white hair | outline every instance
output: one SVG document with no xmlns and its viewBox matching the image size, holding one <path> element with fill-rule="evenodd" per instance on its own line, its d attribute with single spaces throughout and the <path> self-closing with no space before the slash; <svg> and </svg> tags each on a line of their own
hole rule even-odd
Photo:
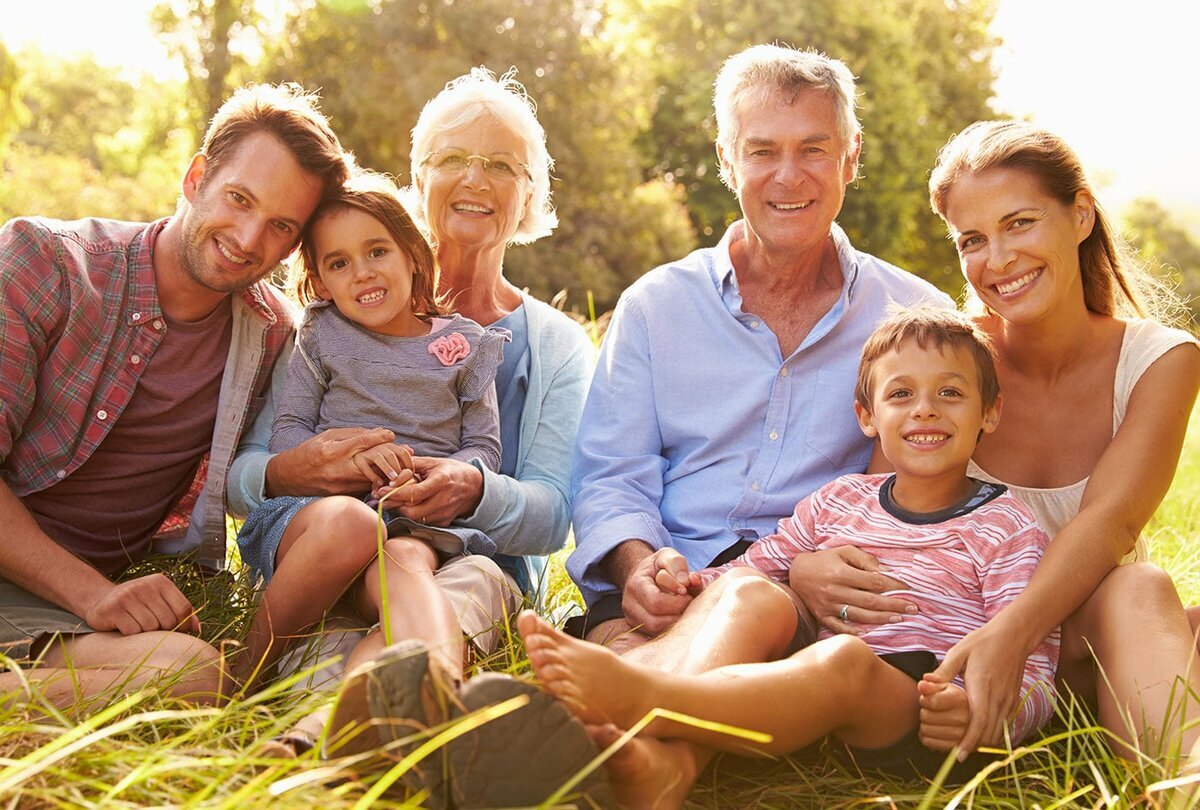
<svg viewBox="0 0 1200 810">
<path fill-rule="evenodd" d="M 428 229 L 428 219 L 420 195 L 416 190 L 416 179 L 420 176 L 423 183 L 429 168 L 423 164 L 429 153 L 430 143 L 437 134 L 464 126 L 487 114 L 495 116 L 523 142 L 528 152 L 527 166 L 532 184 L 530 203 L 511 240 L 511 244 L 525 244 L 550 234 L 559 223 L 550 198 L 550 172 L 554 163 L 547 150 L 545 131 L 536 118 L 536 106 L 521 83 L 516 80 L 514 67 L 499 77 L 484 67 L 478 67 L 446 84 L 445 88 L 425 105 L 412 131 L 410 157 L 414 182 L 405 192 L 410 211 L 422 226 Z"/>
<path fill-rule="evenodd" d="M 773 44 L 760 44 L 746 49 L 728 58 L 718 74 L 714 88 L 714 105 L 718 129 L 717 143 L 727 158 L 732 157 L 739 133 L 738 110 L 743 101 L 752 96 L 782 95 L 790 100 L 803 90 L 812 89 L 828 95 L 835 104 L 835 114 L 839 133 L 849 150 L 862 130 L 856 115 L 856 89 L 854 76 L 844 63 L 815 50 L 801 50 Z M 728 169 L 721 166 L 721 180 L 732 187 Z"/>
</svg>

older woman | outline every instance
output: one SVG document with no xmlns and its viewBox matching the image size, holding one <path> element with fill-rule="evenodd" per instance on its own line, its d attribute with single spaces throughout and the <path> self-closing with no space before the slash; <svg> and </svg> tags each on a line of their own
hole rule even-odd
<svg viewBox="0 0 1200 810">
<path fill-rule="evenodd" d="M 1030 505 L 1053 540 L 1030 586 L 1012 605 L 950 650 L 939 671 L 948 677 L 964 671 L 972 715 L 963 747 L 1002 740 L 1002 726 L 1013 710 L 1024 659 L 1055 626 L 1063 625 L 1059 682 L 1096 704 L 1101 723 L 1128 747 L 1158 757 L 1194 747 L 1198 709 L 1181 684 L 1200 695 L 1200 668 L 1189 623 L 1169 576 L 1145 562 L 1140 533 L 1170 487 L 1200 381 L 1200 356 L 1194 336 L 1151 320 L 1165 296 L 1123 256 L 1074 152 L 1056 136 L 1022 122 L 977 122 L 946 144 L 931 177 L 931 203 L 948 225 L 970 287 L 984 311 L 978 322 L 993 338 L 1005 407 L 1000 428 L 979 443 L 972 475 L 1005 483 Z M 879 595 L 891 585 L 835 555 L 814 555 L 796 560 L 790 580 L 810 610 L 829 628 L 851 632 L 857 624 L 897 620 L 905 603 Z"/>
<path fill-rule="evenodd" d="M 549 234 L 558 222 L 550 202 L 549 173 L 552 163 L 533 106 L 518 81 L 478 69 L 453 81 L 425 107 L 413 132 L 413 214 L 427 225 L 441 269 L 441 289 L 458 312 L 482 324 L 503 327 L 513 334 L 496 379 L 503 454 L 499 473 L 453 459 L 414 457 L 415 479 L 388 503 L 407 517 L 442 526 L 454 523 L 480 529 L 495 541 L 499 552 L 494 559 L 472 555 L 442 566 L 436 578 L 477 653 L 493 653 L 505 636 L 495 630 L 517 607 L 520 592 L 531 593 L 545 555 L 563 546 L 569 525 L 568 470 L 572 445 L 590 373 L 591 348 L 583 329 L 560 312 L 517 289 L 502 274 L 507 246 L 529 242 Z M 291 451 L 271 457 L 266 449 L 274 407 L 269 402 L 238 454 L 230 475 L 230 509 L 243 515 L 269 495 L 363 493 L 371 484 L 355 463 L 355 455 L 393 437 L 383 430 L 330 430 Z M 271 650 L 273 639 L 293 634 L 317 622 L 331 605 L 292 590 L 282 565 L 268 585 L 273 615 L 257 617 L 248 642 L 253 650 Z M 400 712 L 409 699 L 397 677 L 415 687 L 425 681 L 424 664 L 395 666 L 397 660 L 426 661 L 428 652 L 410 644 L 386 653 L 390 689 L 376 694 L 376 713 Z M 364 721 L 367 677 L 353 679 L 344 691 L 332 724 L 336 731 L 353 720 Z M 320 539 L 301 537 L 287 555 L 295 570 L 321 568 Z M 377 629 L 354 648 L 347 665 L 351 671 L 379 658 L 386 642 Z M 321 732 L 324 716 L 304 720 L 285 740 L 301 749 Z M 463 661 L 450 661 L 436 676 L 447 687 L 463 680 Z M 378 741 L 372 734 L 364 734 L 354 748 Z M 281 391 L 281 360 L 271 397 Z M 329 572 L 331 582 L 357 572 Z M 437 718 L 415 718 L 417 725 L 436 724 Z M 428 774 L 427 787 L 437 788 L 438 779 Z"/>
</svg>

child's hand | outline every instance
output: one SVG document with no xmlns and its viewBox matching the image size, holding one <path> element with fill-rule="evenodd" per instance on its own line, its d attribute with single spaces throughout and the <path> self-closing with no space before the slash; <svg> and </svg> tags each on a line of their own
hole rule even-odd
<svg viewBox="0 0 1200 810">
<path fill-rule="evenodd" d="M 966 693 L 961 687 L 932 672 L 926 674 L 918 684 L 920 715 L 919 737 L 922 744 L 935 751 L 950 751 L 960 744 L 965 734 L 970 717 L 969 701 Z M 969 752 L 964 751 L 958 755 L 961 762 Z"/>
<path fill-rule="evenodd" d="M 662 593 L 677 595 L 687 595 L 691 581 L 696 575 L 688 570 L 686 559 L 678 555 L 665 558 L 660 557 L 656 558 L 655 563 L 654 581 Z"/>
<path fill-rule="evenodd" d="M 358 453 L 352 459 L 355 466 L 365 477 L 373 483 L 373 491 L 378 491 L 381 487 L 389 486 L 393 489 L 412 477 L 412 449 L 404 445 L 388 444 L 380 444 Z"/>
</svg>

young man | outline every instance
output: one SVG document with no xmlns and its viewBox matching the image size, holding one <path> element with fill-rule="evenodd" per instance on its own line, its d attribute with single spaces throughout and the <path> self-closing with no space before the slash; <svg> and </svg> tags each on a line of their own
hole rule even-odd
<svg viewBox="0 0 1200 810">
<path fill-rule="evenodd" d="M 199 640 L 195 609 L 165 576 L 152 575 L 117 584 L 114 576 L 152 550 L 198 549 L 201 562 L 222 564 L 224 557 L 224 477 L 242 429 L 252 417 L 269 382 L 271 366 L 292 332 L 291 312 L 264 279 L 295 247 L 304 224 L 323 196 L 342 186 L 349 161 L 311 96 L 292 84 L 241 89 L 220 108 L 183 177 L 181 199 L 173 216 L 146 225 L 94 219 L 69 223 L 39 218 L 11 220 L 0 231 L 0 522 L 9 532 L 0 549 L 0 652 L 28 667 L 28 680 L 42 682 L 49 698 L 63 704 L 121 683 L 136 687 L 163 673 L 184 673 L 166 686 L 172 693 L 215 700 L 220 676 L 217 651 Z M 0 672 L 0 692 L 17 689 L 23 681 L 11 672 Z"/>
</svg>

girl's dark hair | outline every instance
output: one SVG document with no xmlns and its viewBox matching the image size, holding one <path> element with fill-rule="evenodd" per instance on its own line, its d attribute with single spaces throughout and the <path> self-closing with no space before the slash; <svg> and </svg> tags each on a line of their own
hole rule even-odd
<svg viewBox="0 0 1200 810">
<path fill-rule="evenodd" d="M 435 257 L 428 241 L 410 216 L 400 199 L 397 187 L 386 175 L 358 169 L 335 194 L 319 206 L 302 234 L 298 270 L 294 275 L 295 295 L 303 305 L 317 298 L 311 279 L 319 276 L 319 266 L 313 236 L 314 225 L 323 217 L 335 212 L 350 209 L 360 210 L 380 222 L 399 246 L 408 254 L 414 267 L 410 299 L 410 306 L 417 317 L 425 318 L 446 315 L 449 311 L 444 298 L 437 293 L 439 273 Z"/>
</svg>

